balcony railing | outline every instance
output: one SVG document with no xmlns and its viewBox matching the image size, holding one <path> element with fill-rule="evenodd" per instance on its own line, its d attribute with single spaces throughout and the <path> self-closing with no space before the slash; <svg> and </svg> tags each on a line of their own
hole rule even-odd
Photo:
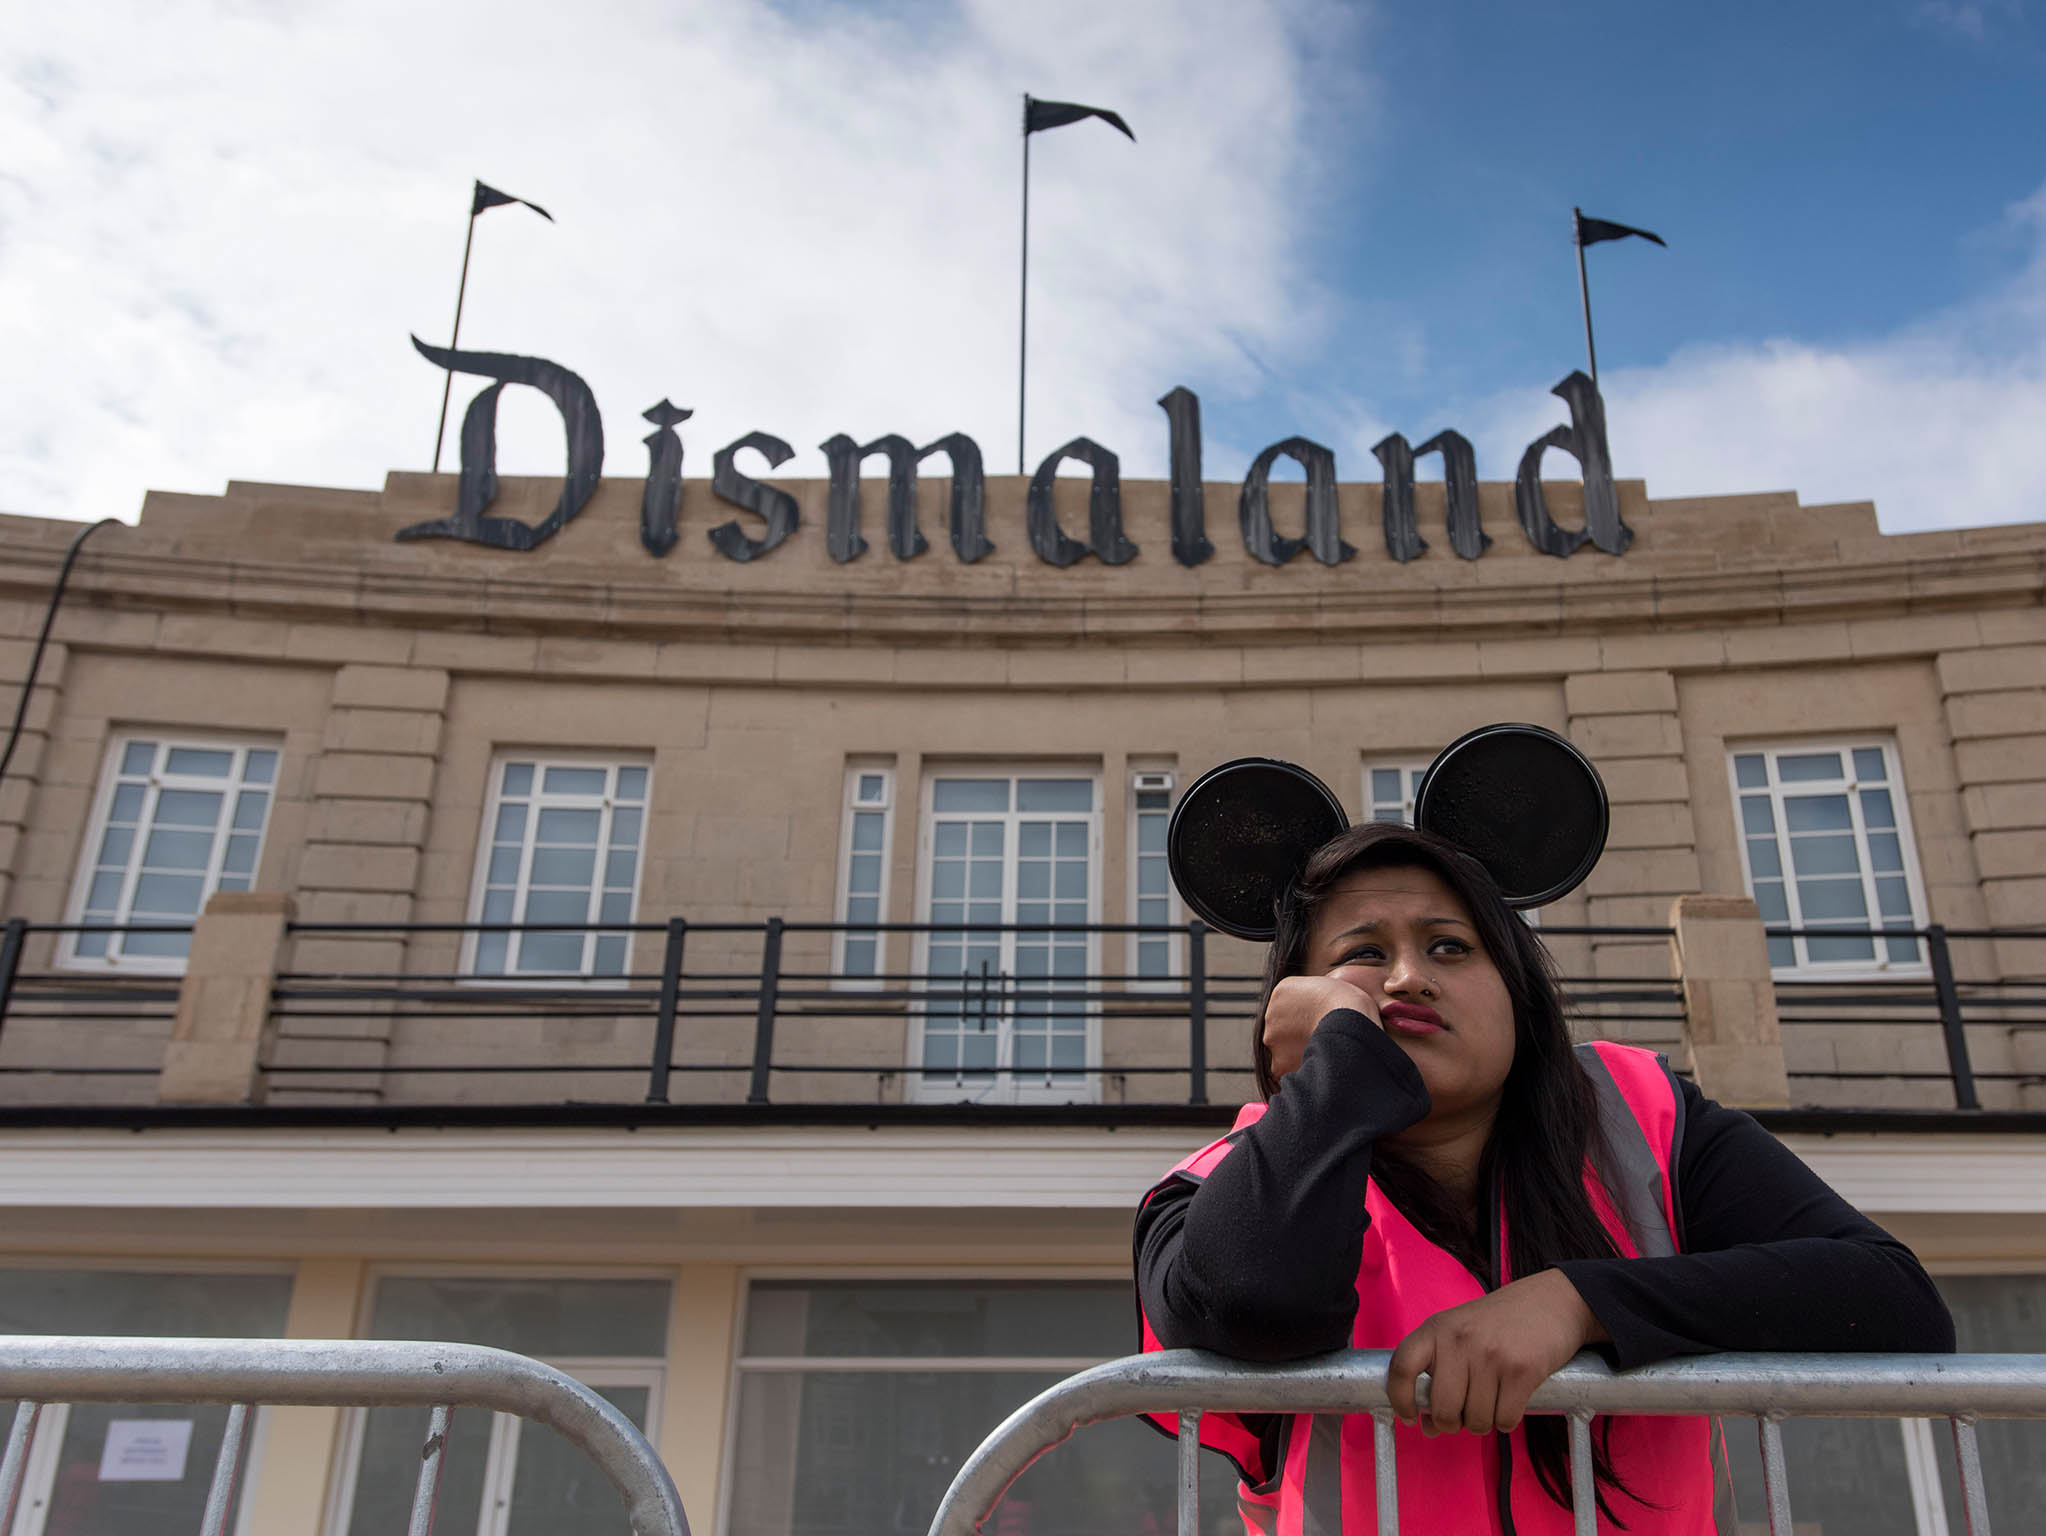
<svg viewBox="0 0 2046 1536">
<path fill-rule="evenodd" d="M 273 917 L 275 959 L 254 978 L 247 1092 L 224 1100 L 433 1105 L 1098 1105 L 1117 1112 L 1183 1114 L 1248 1098 L 1259 953 L 1198 924 L 962 925 L 673 920 L 635 925 L 281 923 Z M 1756 1049 L 1781 1051 L 1795 1104 L 1837 1108 L 2046 1109 L 2046 931 L 1921 929 L 1800 931 L 1805 938 L 1916 941 L 1925 957 L 1912 966 L 1775 981 L 1776 1011 Z M 203 1026 L 202 945 L 186 978 L 64 968 L 58 945 L 77 928 L 14 922 L 0 929 L 0 1103 L 89 1106 L 220 1095 L 175 1092 L 163 1064 L 174 1031 Z M 1651 1046 L 1688 1068 L 1686 993 L 1666 927 L 1546 926 L 1541 933 L 1562 967 L 1567 1006 L 1579 1035 Z M 581 935 L 630 933 L 638 966 L 618 975 L 476 974 L 469 961 L 484 934 Z M 845 935 L 873 936 L 883 970 L 849 977 L 833 965 Z M 1113 961 L 1156 937 L 1171 938 L 1169 972 L 1143 975 Z"/>
</svg>

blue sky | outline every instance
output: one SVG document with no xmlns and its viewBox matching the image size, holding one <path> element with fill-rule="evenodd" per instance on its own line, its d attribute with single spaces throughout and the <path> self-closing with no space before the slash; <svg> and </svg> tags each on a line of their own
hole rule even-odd
<svg viewBox="0 0 2046 1536">
<path fill-rule="evenodd" d="M 1891 530 L 2046 517 L 2046 24 L 2021 0 L 1659 6 L 1587 0 L 1533 7 L 1450 0 L 912 0 L 884 6 L 732 0 L 538 0 L 107 0 L 16 10 L 0 52 L 0 510 L 64 517 L 135 516 L 146 488 L 217 491 L 228 478 L 374 487 L 388 470 L 425 468 L 442 381 L 405 338 L 445 339 L 472 176 L 548 205 L 558 223 L 502 208 L 479 222 L 463 344 L 552 357 L 588 378 L 609 425 L 608 475 L 643 474 L 640 410 L 664 396 L 689 407 L 687 472 L 703 474 L 716 447 L 758 427 L 795 446 L 784 476 L 821 474 L 823 437 L 972 433 L 997 471 L 1013 466 L 1018 95 L 1024 90 L 1123 110 L 1140 142 L 1085 122 L 1034 139 L 1030 459 L 1082 432 L 1116 449 L 1129 476 L 1163 474 L 1162 392 L 1183 383 L 1203 396 L 1211 480 L 1235 479 L 1264 443 L 1300 432 L 1332 447 L 1344 480 L 1374 480 L 1377 437 L 1457 426 L 1477 443 L 1482 478 L 1510 479 L 1522 445 L 1562 415 L 1547 389 L 1583 359 L 1569 208 L 1658 230 L 1669 249 L 1625 241 L 1589 253 L 1615 467 L 1661 496 L 1795 489 L 1809 502 L 1871 498 Z M 535 395 L 508 392 L 499 431 L 505 473 L 558 471 L 560 427 Z"/>
</svg>

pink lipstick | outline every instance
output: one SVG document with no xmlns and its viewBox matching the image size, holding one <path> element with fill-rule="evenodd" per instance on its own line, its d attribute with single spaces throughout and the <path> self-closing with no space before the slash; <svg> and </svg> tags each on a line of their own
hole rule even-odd
<svg viewBox="0 0 2046 1536">
<path fill-rule="evenodd" d="M 1447 1027 L 1439 1014 L 1427 1006 L 1413 1003 L 1394 1001 L 1383 1005 L 1380 1010 L 1381 1021 L 1386 1029 L 1409 1036 L 1425 1036 L 1445 1032 Z"/>
</svg>

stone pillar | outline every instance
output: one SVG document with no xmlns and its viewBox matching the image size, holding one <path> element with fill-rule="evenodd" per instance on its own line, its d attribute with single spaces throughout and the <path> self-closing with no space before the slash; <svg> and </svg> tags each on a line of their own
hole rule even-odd
<svg viewBox="0 0 2046 1536">
<path fill-rule="evenodd" d="M 159 1087 L 160 1101 L 215 1104 L 257 1102 L 264 1097 L 259 1061 L 271 1033 L 270 1006 L 285 930 L 295 911 L 291 897 L 270 892 L 217 892 L 196 923 Z"/>
<path fill-rule="evenodd" d="M 1985 911 L 1991 927 L 2046 927 L 2046 643 L 1944 652 L 1937 659 L 1937 670 L 1955 756 L 1962 804 L 1980 878 Z M 1934 909 L 1935 920 L 1955 921 Z M 2038 971 L 2036 948 L 2029 969 Z"/>
<path fill-rule="evenodd" d="M 1569 737 L 1597 766 L 1611 799 L 1611 821 L 1605 856 L 1586 882 L 1587 924 L 1660 928 L 1673 900 L 1702 888 L 1674 676 L 1666 670 L 1579 672 L 1565 681 Z M 1602 978 L 1668 978 L 1666 948 L 1659 939 L 1614 937 L 1591 943 L 1592 975 Z"/>
<path fill-rule="evenodd" d="M 657 1449 L 674 1480 L 693 1528 L 701 1533 L 724 1529 L 725 1513 L 720 1507 L 726 1440 L 732 1429 L 728 1419 L 732 1365 L 738 1346 L 737 1323 L 745 1285 L 738 1265 L 688 1262 L 675 1269 L 668 1334 L 665 1384 Z"/>
<path fill-rule="evenodd" d="M 1685 1038 L 1690 1067 L 1699 1088 L 1716 1100 L 1743 1108 L 1786 1107 L 1790 1100 L 1765 933 L 1755 903 L 1748 898 L 1690 895 L 1677 898 L 1670 909 L 1673 961 L 1682 982 L 1686 1012 Z"/>
<path fill-rule="evenodd" d="M 253 1479 L 244 1496 L 251 1508 L 250 1528 L 267 1536 L 320 1536 L 339 1454 L 344 1410 L 329 1406 L 273 1406 L 262 1453 L 251 1469 Z M 304 1258 L 299 1262 L 283 1336 L 293 1339 L 345 1339 L 353 1337 L 367 1284 L 367 1265 L 358 1258 Z"/>
<path fill-rule="evenodd" d="M 404 923 L 412 920 L 449 688 L 449 674 L 442 669 L 352 664 L 337 671 L 322 749 L 313 773 L 314 800 L 299 877 L 299 896 L 304 922 Z M 272 1097 L 293 1102 L 377 1102 L 391 1033 L 389 1016 L 365 1009 L 359 1018 L 291 1021 L 280 1035 Z M 294 949 L 294 968 L 337 974 L 402 974 L 408 947 L 403 933 L 305 935 Z M 328 1069 L 294 1075 L 290 1067 Z"/>
</svg>

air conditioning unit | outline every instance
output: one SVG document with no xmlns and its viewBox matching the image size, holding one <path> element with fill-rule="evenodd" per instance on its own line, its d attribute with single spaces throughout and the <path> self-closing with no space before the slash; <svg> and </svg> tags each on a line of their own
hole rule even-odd
<svg viewBox="0 0 2046 1536">
<path fill-rule="evenodd" d="M 1171 792 L 1175 786 L 1175 776 L 1169 772 L 1141 772 L 1133 775 L 1133 789 L 1139 792 Z"/>
</svg>

